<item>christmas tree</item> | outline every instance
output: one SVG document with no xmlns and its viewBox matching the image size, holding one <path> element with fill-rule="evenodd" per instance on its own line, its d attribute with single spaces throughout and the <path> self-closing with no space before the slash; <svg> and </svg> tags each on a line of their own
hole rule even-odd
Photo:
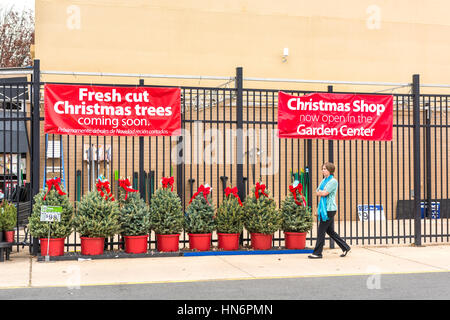
<svg viewBox="0 0 450 320">
<path fill-rule="evenodd" d="M 237 187 L 233 188 L 226 188 L 225 193 L 226 197 L 219 206 L 217 213 L 216 221 L 217 225 L 217 232 L 222 233 L 241 233 L 243 229 L 243 206 L 237 194 Z"/>
<path fill-rule="evenodd" d="M 61 180 L 58 178 L 46 180 L 47 188 L 38 193 L 34 198 L 35 204 L 34 202 L 32 213 L 28 220 L 29 222 L 28 227 L 32 236 L 38 238 L 47 238 L 50 234 L 50 238 L 64 238 L 70 235 L 72 231 L 73 206 L 66 194 L 59 184 Z M 61 221 L 54 221 L 50 222 L 40 221 L 42 206 L 52 206 L 61 207 Z"/>
<path fill-rule="evenodd" d="M 126 236 L 136 236 L 147 235 L 150 231 L 150 210 L 148 206 L 137 191 L 130 188 L 130 183 L 128 179 L 123 180 L 119 180 L 119 200 L 120 210 L 119 221 L 122 227 L 122 233 Z"/>
<path fill-rule="evenodd" d="M 17 209 L 13 204 L 8 202 L 8 201 L 3 200 L 0 205 L 0 232 L 3 231 L 13 231 L 17 223 Z"/>
<path fill-rule="evenodd" d="M 75 230 L 80 233 L 82 237 L 108 237 L 119 233 L 122 231 L 121 224 L 119 219 L 120 211 L 117 201 L 113 201 L 111 196 L 103 191 L 104 187 L 99 187 L 99 183 L 97 183 L 97 190 L 89 192 L 77 203 L 77 211 L 73 221 Z M 109 190 L 109 186 L 105 189 Z M 99 181 L 103 183 L 106 181 Z"/>
<path fill-rule="evenodd" d="M 211 192 L 211 188 L 207 185 L 201 185 L 198 190 L 193 196 L 187 209 L 185 214 L 184 221 L 185 230 L 189 233 L 211 233 L 216 227 L 216 222 L 214 217 L 215 211 L 215 207 L 212 202 Z"/>
<path fill-rule="evenodd" d="M 137 191 L 130 188 L 130 183 L 128 179 L 123 180 L 119 180 L 119 199 L 120 211 L 119 220 L 122 227 L 122 233 L 126 236 L 142 236 L 148 234 L 150 231 L 150 210 L 148 206 Z"/>
<path fill-rule="evenodd" d="M 269 191 L 267 191 L 265 185 L 258 182 L 252 190 L 252 195 L 246 198 L 244 205 L 244 227 L 251 233 L 272 234 L 280 228 L 281 224 L 281 217 L 279 211 L 277 210 L 275 201 L 269 195 Z"/>
<path fill-rule="evenodd" d="M 163 183 L 163 188 L 158 188 L 152 197 L 150 203 L 150 210 L 151 214 L 150 218 L 151 224 L 151 229 L 155 231 L 156 234 L 163 235 L 179 234 L 183 228 L 183 213 L 181 200 L 175 192 L 165 183 Z M 173 187 L 173 181 L 169 179 L 172 183 Z"/>
<path fill-rule="evenodd" d="M 282 203 L 281 209 L 282 221 L 282 230 L 285 232 L 307 232 L 312 229 L 313 221 L 311 210 L 311 207 L 306 206 L 306 200 L 303 196 L 301 191 L 302 189 L 301 184 L 296 180 L 293 185 L 289 187 L 290 193 Z"/>
</svg>

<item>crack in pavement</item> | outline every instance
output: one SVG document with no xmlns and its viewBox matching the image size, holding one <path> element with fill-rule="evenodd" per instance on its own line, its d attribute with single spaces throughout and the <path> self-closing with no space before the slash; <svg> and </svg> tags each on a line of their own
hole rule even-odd
<svg viewBox="0 0 450 320">
<path fill-rule="evenodd" d="M 224 259 L 225 258 L 221 256 L 217 256 L 218 258 L 229 265 L 242 272 L 252 277 L 252 278 L 256 278 L 256 276 L 236 266 L 230 262 Z"/>
<path fill-rule="evenodd" d="M 31 255 L 29 258 L 30 263 L 29 272 L 28 287 L 32 287 L 32 268 L 33 258 Z"/>
<path fill-rule="evenodd" d="M 381 254 L 392 257 L 407 261 L 412 262 L 430 267 L 445 271 L 450 271 L 446 268 L 445 268 L 429 264 L 425 263 L 424 262 L 411 259 L 410 258 L 400 257 L 396 255 L 390 254 L 386 252 L 381 252 L 376 250 L 376 248 L 372 248 L 364 247 L 364 249 Z"/>
</svg>

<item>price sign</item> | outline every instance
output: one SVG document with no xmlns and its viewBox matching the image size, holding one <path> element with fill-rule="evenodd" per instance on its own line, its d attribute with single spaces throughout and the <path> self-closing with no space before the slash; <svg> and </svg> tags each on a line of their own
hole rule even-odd
<svg viewBox="0 0 450 320">
<path fill-rule="evenodd" d="M 62 207 L 60 206 L 45 206 L 45 205 L 41 207 L 41 214 L 40 221 L 51 222 L 56 221 L 60 222 L 61 220 Z"/>
<path fill-rule="evenodd" d="M 362 221 L 366 221 L 385 220 L 383 205 L 379 204 L 381 205 L 358 205 L 358 212 L 359 220 Z"/>
</svg>

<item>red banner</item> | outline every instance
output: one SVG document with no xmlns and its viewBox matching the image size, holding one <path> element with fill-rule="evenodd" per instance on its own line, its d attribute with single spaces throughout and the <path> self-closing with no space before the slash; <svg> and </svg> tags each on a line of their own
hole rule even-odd
<svg viewBox="0 0 450 320">
<path fill-rule="evenodd" d="M 388 141 L 392 140 L 393 114 L 393 95 L 371 95 L 316 93 L 303 96 L 293 96 L 280 91 L 278 97 L 278 126 L 280 138 L 321 139 L 348 140 L 373 140 Z"/>
<path fill-rule="evenodd" d="M 76 135 L 121 136 L 181 136 L 181 109 L 180 88 L 121 87 L 105 86 L 46 84 L 44 89 L 45 103 L 45 133 Z"/>
</svg>

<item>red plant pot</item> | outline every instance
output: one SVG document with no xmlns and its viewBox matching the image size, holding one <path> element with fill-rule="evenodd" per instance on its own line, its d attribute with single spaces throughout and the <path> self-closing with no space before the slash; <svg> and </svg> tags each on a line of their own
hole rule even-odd
<svg viewBox="0 0 450 320">
<path fill-rule="evenodd" d="M 251 233 L 251 245 L 253 249 L 258 250 L 267 250 L 272 248 L 272 234 L 267 234 L 255 233 Z"/>
<path fill-rule="evenodd" d="M 199 251 L 207 251 L 210 249 L 211 241 L 211 233 L 208 233 L 204 234 L 189 234 L 189 245 L 190 249 L 195 249 Z"/>
<path fill-rule="evenodd" d="M 81 237 L 81 254 L 84 255 L 99 255 L 103 254 L 104 250 L 104 244 L 105 238 L 101 237 L 89 238 L 91 237 Z"/>
<path fill-rule="evenodd" d="M 6 242 L 14 242 L 14 236 L 15 232 L 14 230 L 12 231 L 4 231 L 4 237 Z"/>
<path fill-rule="evenodd" d="M 162 252 L 166 252 L 179 251 L 179 234 L 163 235 L 157 234 L 157 250 Z"/>
<path fill-rule="evenodd" d="M 237 250 L 239 247 L 239 241 L 240 233 L 218 233 L 218 245 L 219 249 L 228 250 Z"/>
<path fill-rule="evenodd" d="M 286 249 L 304 249 L 306 244 L 306 234 L 308 233 L 290 232 L 285 232 L 285 245 Z"/>
<path fill-rule="evenodd" d="M 142 236 L 124 236 L 125 240 L 125 252 L 128 253 L 136 254 L 145 253 L 147 252 L 148 236 L 149 235 L 146 235 Z"/>
<path fill-rule="evenodd" d="M 60 256 L 64 255 L 64 242 L 65 238 L 40 238 L 41 257 L 42 256 L 46 256 L 47 254 L 47 249 L 48 251 L 48 255 L 51 256 Z"/>
</svg>

